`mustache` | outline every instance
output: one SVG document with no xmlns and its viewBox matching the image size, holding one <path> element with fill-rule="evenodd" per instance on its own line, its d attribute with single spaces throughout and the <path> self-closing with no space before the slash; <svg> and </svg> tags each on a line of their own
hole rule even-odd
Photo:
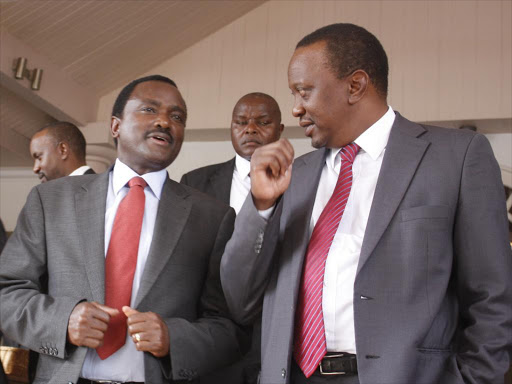
<svg viewBox="0 0 512 384">
<path fill-rule="evenodd" d="M 145 138 L 147 138 L 151 135 L 155 134 L 156 133 L 163 134 L 161 135 L 168 139 L 169 143 L 174 143 L 174 139 L 171 133 L 170 129 L 166 129 L 161 127 L 157 127 L 157 128 L 147 131 L 145 135 Z"/>
</svg>

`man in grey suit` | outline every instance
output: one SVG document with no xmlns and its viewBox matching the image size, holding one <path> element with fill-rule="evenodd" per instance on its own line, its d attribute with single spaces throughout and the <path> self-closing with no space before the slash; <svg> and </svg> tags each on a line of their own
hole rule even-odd
<svg viewBox="0 0 512 384">
<path fill-rule="evenodd" d="M 231 208 L 169 179 L 165 169 L 176 158 L 182 145 L 187 114 L 185 103 L 173 80 L 155 75 L 133 81 L 122 90 L 114 105 L 111 122 L 111 132 L 117 144 L 118 158 L 113 168 L 103 174 L 64 178 L 39 185 L 32 190 L 20 215 L 17 226 L 0 259 L 0 312 L 1 328 L 11 339 L 41 353 L 35 383 L 176 383 L 186 381 L 198 382 L 200 376 L 220 366 L 230 364 L 238 355 L 237 328 L 230 319 L 220 284 L 219 267 L 225 244 L 231 235 L 235 214 Z M 138 236 L 122 236 L 123 230 L 134 230 L 133 212 L 138 210 Z"/>
<path fill-rule="evenodd" d="M 387 103 L 388 59 L 379 41 L 365 29 L 351 24 L 336 24 L 321 28 L 299 41 L 288 68 L 289 86 L 295 99 L 293 111 L 316 150 L 293 161 L 293 147 L 284 139 L 256 150 L 251 161 L 252 191 L 237 217 L 232 238 L 228 244 L 221 264 L 221 279 L 230 310 L 239 322 L 250 322 L 263 306 L 261 383 L 424 384 L 501 384 L 509 365 L 512 340 L 512 264 L 500 170 L 485 137 L 477 133 L 415 124 L 392 110 Z"/>
<path fill-rule="evenodd" d="M 245 95 L 239 99 L 233 110 L 231 125 L 231 141 L 236 153 L 235 158 L 223 163 L 215 164 L 197 169 L 183 175 L 181 182 L 228 204 L 238 212 L 249 192 L 251 185 L 249 174 L 250 168 L 250 160 L 256 148 L 277 141 L 285 127 L 281 122 L 281 111 L 275 99 L 268 94 L 254 92 Z M 261 317 L 252 324 L 253 330 L 250 350 L 241 360 L 230 366 L 213 373 L 201 379 L 201 383 L 215 384 L 219 383 L 228 384 L 256 384 L 260 367 Z"/>
<path fill-rule="evenodd" d="M 94 170 L 86 165 L 86 143 L 85 138 L 77 126 L 69 122 L 61 121 L 57 121 L 44 126 L 35 133 L 31 139 L 30 146 L 30 153 L 34 160 L 33 172 L 38 176 L 42 183 L 62 177 L 67 176 L 74 176 L 86 174 L 95 174 Z"/>
</svg>

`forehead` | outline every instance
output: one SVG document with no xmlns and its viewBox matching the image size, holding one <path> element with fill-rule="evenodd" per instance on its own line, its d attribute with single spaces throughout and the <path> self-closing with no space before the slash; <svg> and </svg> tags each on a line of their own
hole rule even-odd
<svg viewBox="0 0 512 384">
<path fill-rule="evenodd" d="M 53 138 L 49 135 L 47 131 L 42 131 L 37 133 L 31 138 L 30 145 L 31 150 L 41 150 L 45 149 L 49 147 L 53 144 Z"/>
<path fill-rule="evenodd" d="M 162 81 L 147 81 L 142 83 L 137 84 L 129 97 L 128 102 L 132 101 L 149 100 L 156 101 L 162 104 L 174 106 L 178 106 L 185 110 L 185 103 L 178 89 L 170 84 Z"/>
<path fill-rule="evenodd" d="M 250 97 L 246 97 L 240 100 L 235 107 L 233 111 L 233 115 L 270 115 L 275 116 L 273 115 L 277 114 L 277 109 L 273 101 L 263 97 L 252 96 Z"/>
<path fill-rule="evenodd" d="M 309 77 L 308 75 L 323 76 L 334 76 L 334 75 L 328 65 L 328 58 L 326 52 L 326 42 L 318 42 L 313 44 L 296 49 L 289 63 L 288 71 L 289 81 L 300 82 L 302 78 Z"/>
</svg>

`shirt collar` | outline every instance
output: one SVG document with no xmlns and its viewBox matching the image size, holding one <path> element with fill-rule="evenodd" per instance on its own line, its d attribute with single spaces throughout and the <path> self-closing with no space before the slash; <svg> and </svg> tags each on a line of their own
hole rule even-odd
<svg viewBox="0 0 512 384">
<path fill-rule="evenodd" d="M 69 175 L 69 176 L 82 175 L 88 170 L 90 169 L 90 167 L 86 165 L 85 165 L 76 169 L 72 172 Z"/>
<path fill-rule="evenodd" d="M 116 196 L 123 187 L 127 185 L 128 181 L 134 177 L 139 176 L 143 178 L 146 182 L 155 196 L 160 200 L 161 195 L 164 183 L 167 177 L 167 171 L 163 169 L 159 171 L 147 173 L 143 175 L 139 175 L 124 163 L 117 158 L 113 170 L 112 181 L 113 191 Z"/>
<path fill-rule="evenodd" d="M 250 171 L 250 161 L 249 161 L 237 154 L 236 153 L 235 162 L 235 168 L 242 180 L 243 180 L 249 175 Z"/>
<path fill-rule="evenodd" d="M 386 147 L 389 137 L 391 129 L 395 119 L 395 114 L 391 106 L 389 106 L 387 112 L 371 126 L 362 133 L 354 142 L 359 145 L 362 151 L 367 152 L 373 161 L 377 160 Z M 334 170 L 336 157 L 340 149 L 341 148 L 332 148 L 329 153 L 326 160 L 327 165 Z"/>
</svg>

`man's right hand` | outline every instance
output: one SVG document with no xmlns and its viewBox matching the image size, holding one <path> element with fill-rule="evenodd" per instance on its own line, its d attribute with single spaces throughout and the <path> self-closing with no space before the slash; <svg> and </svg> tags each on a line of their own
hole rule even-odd
<svg viewBox="0 0 512 384">
<path fill-rule="evenodd" d="M 264 210 L 272 207 L 280 196 L 285 192 L 289 185 L 291 177 L 292 166 L 294 155 L 294 149 L 290 142 L 286 139 L 281 139 L 276 142 L 260 147 L 255 150 L 251 158 L 251 169 L 250 173 L 251 183 L 251 191 L 255 206 L 259 210 Z"/>
<path fill-rule="evenodd" d="M 72 344 L 78 346 L 83 346 L 95 349 L 103 344 L 104 333 L 107 329 L 110 318 L 119 314 L 119 310 L 93 302 L 81 302 L 73 310 L 70 316 L 68 324 L 68 341 Z"/>
</svg>

